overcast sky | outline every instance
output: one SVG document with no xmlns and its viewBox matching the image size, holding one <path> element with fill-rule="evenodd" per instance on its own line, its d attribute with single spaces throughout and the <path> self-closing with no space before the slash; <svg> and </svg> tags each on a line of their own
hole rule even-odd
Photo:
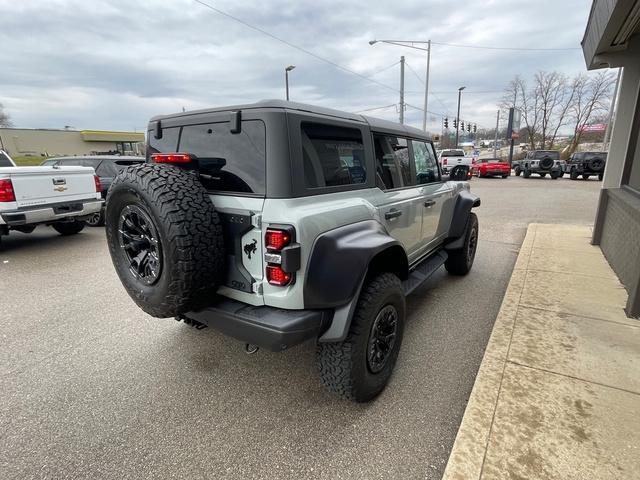
<svg viewBox="0 0 640 480">
<path fill-rule="evenodd" d="M 517 73 L 529 79 L 537 70 L 557 70 L 570 74 L 586 71 L 580 46 L 591 4 L 591 0 L 549 0 L 529 2 L 518 0 L 446 0 L 394 1 L 278 0 L 210 1 L 206 3 L 301 48 L 392 88 L 365 80 L 217 13 L 193 0 L 0 0 L 0 100 L 17 127 L 76 128 L 128 130 L 145 128 L 148 118 L 157 114 L 249 102 L 267 98 L 284 98 L 284 66 L 296 65 L 290 76 L 291 99 L 354 112 L 398 103 L 399 64 L 376 74 L 405 56 L 409 67 L 406 71 L 406 103 L 422 107 L 426 58 L 423 52 L 382 44 L 369 46 L 369 39 L 406 39 L 481 46 L 534 48 L 577 48 L 563 51 L 517 51 L 473 49 L 434 45 L 432 49 L 429 128 L 440 130 L 441 114 L 455 116 L 458 86 L 464 86 L 461 118 L 489 127 L 495 124 L 496 105 L 507 82 Z M 399 118 L 395 106 L 366 113 L 393 120 Z M 405 122 L 421 127 L 421 112 L 408 107 Z"/>
</svg>

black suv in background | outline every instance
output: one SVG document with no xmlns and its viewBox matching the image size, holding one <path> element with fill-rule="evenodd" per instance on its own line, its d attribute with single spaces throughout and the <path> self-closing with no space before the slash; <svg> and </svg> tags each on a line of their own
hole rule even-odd
<svg viewBox="0 0 640 480">
<path fill-rule="evenodd" d="M 126 167 L 146 162 L 144 157 L 126 156 L 74 156 L 72 157 L 63 157 L 51 158 L 44 161 L 41 165 L 54 166 L 84 166 L 93 167 L 100 180 L 102 198 L 106 199 L 108 191 L 114 178 L 120 170 Z M 86 223 L 91 226 L 100 226 L 104 225 L 104 218 L 105 204 L 99 213 L 94 214 Z"/>
<path fill-rule="evenodd" d="M 585 180 L 592 176 L 596 176 L 602 181 L 608 152 L 578 152 L 572 154 L 570 158 L 564 166 L 564 172 L 570 174 L 571 180 L 576 180 L 581 176 Z"/>
</svg>

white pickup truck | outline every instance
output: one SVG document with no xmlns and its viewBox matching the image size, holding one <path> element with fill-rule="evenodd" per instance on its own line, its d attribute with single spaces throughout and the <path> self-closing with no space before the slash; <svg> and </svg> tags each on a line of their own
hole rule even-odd
<svg viewBox="0 0 640 480">
<path fill-rule="evenodd" d="M 464 179 L 470 175 L 472 166 L 475 162 L 475 157 L 470 156 L 466 156 L 464 150 L 460 149 L 445 149 L 440 152 L 439 159 L 441 168 L 443 174 L 452 176 L 459 180 Z M 454 170 L 458 170 L 459 174 Z"/>
<path fill-rule="evenodd" d="M 0 240 L 3 235 L 8 235 L 11 230 L 30 233 L 40 224 L 50 225 L 62 235 L 70 235 L 80 232 L 85 226 L 85 219 L 100 211 L 103 202 L 99 180 L 92 167 L 17 167 L 7 153 L 0 149 Z"/>
</svg>

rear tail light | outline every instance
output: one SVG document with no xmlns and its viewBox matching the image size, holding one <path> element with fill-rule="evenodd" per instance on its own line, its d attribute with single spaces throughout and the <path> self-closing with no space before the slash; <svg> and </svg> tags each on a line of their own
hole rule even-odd
<svg viewBox="0 0 640 480">
<path fill-rule="evenodd" d="M 190 154 L 176 153 L 164 153 L 160 154 L 151 154 L 151 160 L 156 163 L 160 163 L 181 164 L 191 163 L 193 159 Z"/>
<path fill-rule="evenodd" d="M 96 175 L 94 175 L 94 177 L 95 189 L 96 193 L 101 193 L 101 185 L 99 177 Z"/>
<path fill-rule="evenodd" d="M 445 158 L 443 158 L 443 165 L 447 165 L 448 164 L 448 160 L 445 156 Z"/>
<path fill-rule="evenodd" d="M 12 183 L 10 179 L 0 179 L 0 202 L 12 202 L 16 200 L 14 191 Z"/>
<path fill-rule="evenodd" d="M 267 229 L 265 235 L 265 245 L 268 250 L 274 250 L 278 251 L 290 244 L 292 239 L 292 235 L 288 231 L 276 229 Z"/>
<path fill-rule="evenodd" d="M 266 268 L 266 272 L 267 280 L 270 284 L 278 286 L 284 286 L 288 285 L 291 281 L 293 277 L 293 273 L 289 273 L 284 271 L 279 265 L 268 265 Z"/>
<path fill-rule="evenodd" d="M 477 164 L 477 160 L 474 158 L 472 158 L 472 165 L 476 165 Z"/>
<path fill-rule="evenodd" d="M 295 272 L 299 267 L 299 247 L 295 248 L 297 244 L 293 244 L 295 233 L 294 227 L 285 226 L 282 228 L 267 228 L 265 232 L 265 243 L 266 251 L 265 258 L 268 262 L 266 268 L 266 278 L 269 284 L 277 286 L 286 286 L 292 284 L 295 278 Z M 291 256 L 295 252 L 292 250 L 297 250 L 298 258 L 297 264 L 290 262 Z"/>
</svg>

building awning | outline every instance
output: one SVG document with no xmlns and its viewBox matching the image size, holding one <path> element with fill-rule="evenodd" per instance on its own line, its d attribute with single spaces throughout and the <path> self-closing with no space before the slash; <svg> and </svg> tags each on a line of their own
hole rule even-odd
<svg viewBox="0 0 640 480">
<path fill-rule="evenodd" d="M 594 69 L 606 67 L 618 67 L 614 53 L 626 50 L 629 44 L 631 37 L 640 33 L 640 0 L 594 0 L 592 6 L 585 34 L 581 43 L 586 64 L 588 69 Z"/>
<path fill-rule="evenodd" d="M 102 142 L 145 142 L 145 137 L 144 133 L 130 132 L 95 131 L 91 130 L 83 130 L 79 133 L 84 141 Z"/>
</svg>

